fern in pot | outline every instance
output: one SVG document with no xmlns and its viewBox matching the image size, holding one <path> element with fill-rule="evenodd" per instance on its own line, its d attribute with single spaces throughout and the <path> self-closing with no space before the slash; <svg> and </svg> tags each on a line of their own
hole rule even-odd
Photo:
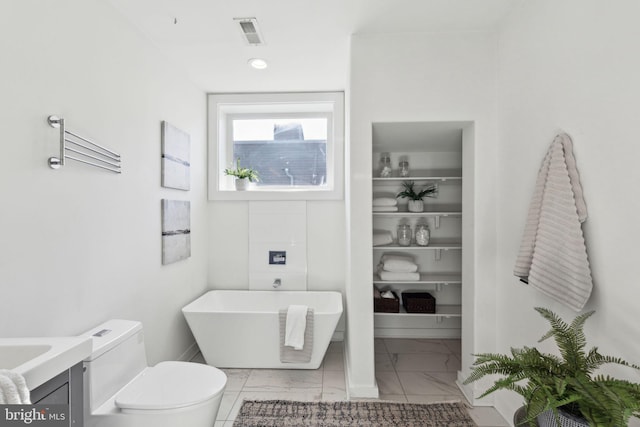
<svg viewBox="0 0 640 427">
<path fill-rule="evenodd" d="M 519 426 L 538 426 L 547 427 L 602 426 L 617 427 L 626 426 L 631 416 L 640 417 L 640 384 L 594 373 L 604 364 L 616 364 L 636 369 L 640 368 L 619 358 L 600 354 L 596 346 L 586 351 L 586 340 L 583 330 L 584 323 L 594 312 L 592 311 L 579 315 L 569 325 L 548 309 L 535 308 L 550 323 L 551 329 L 538 342 L 553 337 L 561 356 L 539 352 L 536 348 L 511 349 L 511 355 L 487 353 L 477 355 L 473 370 L 464 383 L 468 384 L 485 376 L 497 374 L 501 376 L 481 397 L 501 389 L 514 391 L 523 396 L 526 405 L 516 413 L 515 423 Z"/>
<path fill-rule="evenodd" d="M 422 190 L 415 189 L 415 181 L 403 181 L 402 185 L 404 189 L 395 196 L 397 197 L 410 199 L 408 201 L 408 210 L 411 212 L 422 212 L 424 209 L 423 197 L 437 197 L 438 191 L 438 187 L 436 183 L 427 184 Z"/>
<path fill-rule="evenodd" d="M 251 168 L 240 167 L 240 159 L 238 156 L 236 163 L 236 168 L 227 168 L 223 171 L 225 175 L 235 177 L 235 186 L 237 191 L 247 190 L 249 183 L 258 182 L 259 180 L 259 175 L 257 171 Z"/>
</svg>

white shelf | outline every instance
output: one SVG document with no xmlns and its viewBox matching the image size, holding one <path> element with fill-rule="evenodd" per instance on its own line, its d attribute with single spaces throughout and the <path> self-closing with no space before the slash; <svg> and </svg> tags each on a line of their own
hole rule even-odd
<svg viewBox="0 0 640 427">
<path fill-rule="evenodd" d="M 420 246 L 414 243 L 409 246 L 400 246 L 395 242 L 387 245 L 383 245 L 373 246 L 373 250 L 403 250 L 401 251 L 410 250 L 408 251 L 417 250 L 450 250 L 448 249 L 457 250 L 462 250 L 462 242 L 458 241 L 454 241 L 450 239 L 430 239 L 428 246 Z"/>
<path fill-rule="evenodd" d="M 415 285 L 424 284 L 462 284 L 462 279 L 461 274 L 455 273 L 420 273 L 420 280 L 408 280 L 404 281 L 400 280 L 396 280 L 392 281 L 388 280 L 381 280 L 377 274 L 374 274 L 373 280 L 373 284 L 384 284 L 388 285 L 401 284 L 417 284 Z"/>
<path fill-rule="evenodd" d="M 440 181 L 455 180 L 459 181 L 462 180 L 462 169 L 435 169 L 433 170 L 411 170 L 411 176 L 405 177 L 394 176 L 385 178 L 377 176 L 379 172 L 374 170 L 373 175 L 373 181 L 377 184 L 381 182 L 396 183 L 404 181 Z"/>
<path fill-rule="evenodd" d="M 385 217 L 395 217 L 399 216 L 406 217 L 418 217 L 441 216 L 462 216 L 462 205 L 441 204 L 443 205 L 426 205 L 423 212 L 410 212 L 406 209 L 406 205 L 400 205 L 399 210 L 394 212 L 372 211 L 373 216 Z"/>
<path fill-rule="evenodd" d="M 461 317 L 462 313 L 461 305 L 436 305 L 436 313 L 407 313 L 401 303 L 400 306 L 400 313 L 374 313 L 375 316 L 379 316 L 384 318 L 393 316 L 400 317 L 442 317 L 446 318 Z"/>
</svg>

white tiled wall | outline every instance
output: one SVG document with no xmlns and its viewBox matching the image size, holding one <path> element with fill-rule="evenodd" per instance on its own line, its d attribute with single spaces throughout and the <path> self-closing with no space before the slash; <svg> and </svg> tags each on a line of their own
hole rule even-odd
<svg viewBox="0 0 640 427">
<path fill-rule="evenodd" d="M 279 278 L 282 284 L 278 290 L 306 290 L 307 286 L 306 207 L 306 201 L 279 201 L 275 202 L 267 201 L 252 201 L 249 205 L 249 289 L 254 290 L 273 290 L 273 282 Z M 286 265 L 269 265 L 269 251 L 286 251 Z"/>
</svg>

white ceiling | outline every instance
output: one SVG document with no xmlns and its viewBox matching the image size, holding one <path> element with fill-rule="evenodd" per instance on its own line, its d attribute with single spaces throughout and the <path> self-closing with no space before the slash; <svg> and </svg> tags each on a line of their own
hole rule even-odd
<svg viewBox="0 0 640 427">
<path fill-rule="evenodd" d="M 465 31 L 494 30 L 516 0 L 107 0 L 119 11 L 170 59 L 176 62 L 199 87 L 208 92 L 246 92 L 343 90 L 347 83 L 349 39 L 351 34 L 360 33 Z M 233 17 L 257 17 L 266 46 L 247 46 Z M 253 57 L 265 58 L 270 66 L 265 70 L 253 70 L 246 62 Z"/>
</svg>

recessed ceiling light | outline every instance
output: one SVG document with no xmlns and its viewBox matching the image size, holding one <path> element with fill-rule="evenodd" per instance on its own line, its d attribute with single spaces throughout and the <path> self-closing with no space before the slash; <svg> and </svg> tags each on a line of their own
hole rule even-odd
<svg viewBox="0 0 640 427">
<path fill-rule="evenodd" d="M 267 68 L 268 64 L 267 63 L 264 59 L 257 58 L 253 58 L 248 61 L 248 62 L 250 66 L 256 69 L 263 69 Z"/>
</svg>

